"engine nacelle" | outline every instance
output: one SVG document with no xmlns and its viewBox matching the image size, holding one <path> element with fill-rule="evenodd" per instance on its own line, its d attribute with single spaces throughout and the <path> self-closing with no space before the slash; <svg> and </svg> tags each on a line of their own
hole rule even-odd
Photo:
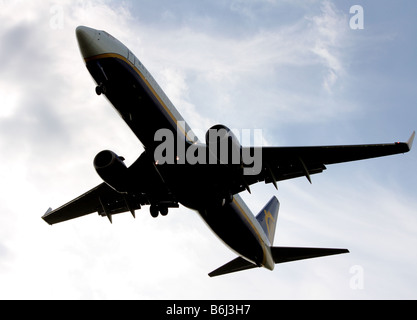
<svg viewBox="0 0 417 320">
<path fill-rule="evenodd" d="M 208 163 L 212 164 L 217 163 L 231 165 L 242 165 L 242 147 L 239 141 L 233 132 L 227 127 L 223 125 L 219 124 L 210 128 L 207 132 L 205 138 L 209 151 L 208 153 L 209 159 Z"/>
<path fill-rule="evenodd" d="M 121 193 L 127 192 L 128 184 L 127 168 L 123 161 L 124 161 L 124 158 L 119 156 L 113 152 L 108 150 L 104 150 L 97 154 L 94 160 L 94 166 L 98 174 L 105 183 L 118 192 Z"/>
</svg>

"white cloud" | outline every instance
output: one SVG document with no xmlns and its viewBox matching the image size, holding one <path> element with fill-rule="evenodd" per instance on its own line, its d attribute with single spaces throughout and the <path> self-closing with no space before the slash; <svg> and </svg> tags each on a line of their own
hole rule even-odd
<svg viewBox="0 0 417 320">
<path fill-rule="evenodd" d="M 318 35 L 315 39 L 315 44 L 311 51 L 323 59 L 328 69 L 327 75 L 323 81 L 323 85 L 326 90 L 331 91 L 337 80 L 343 74 L 344 70 L 342 63 L 339 57 L 345 39 L 344 35 L 346 34 L 348 29 L 347 26 L 348 23 L 346 14 L 339 13 L 332 3 L 328 1 L 324 1 L 322 5 L 322 15 L 311 18 L 314 25 L 313 32 L 317 32 Z"/>
</svg>

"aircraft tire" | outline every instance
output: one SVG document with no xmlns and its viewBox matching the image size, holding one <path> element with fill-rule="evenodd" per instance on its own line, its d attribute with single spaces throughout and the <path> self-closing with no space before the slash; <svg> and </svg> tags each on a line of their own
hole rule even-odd
<svg viewBox="0 0 417 320">
<path fill-rule="evenodd" d="M 106 94 L 107 92 L 107 87 L 102 83 L 99 84 L 101 85 L 96 86 L 95 90 L 97 95 Z"/>
<path fill-rule="evenodd" d="M 159 211 L 162 216 L 167 216 L 168 212 L 168 208 L 164 207 L 159 208 Z"/>
<path fill-rule="evenodd" d="M 157 218 L 159 214 L 159 208 L 157 206 L 153 205 L 150 208 L 150 213 L 153 218 Z"/>
</svg>

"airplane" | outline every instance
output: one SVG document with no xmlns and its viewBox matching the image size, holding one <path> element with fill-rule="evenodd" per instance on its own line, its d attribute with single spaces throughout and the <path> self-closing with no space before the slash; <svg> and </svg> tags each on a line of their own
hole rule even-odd
<svg viewBox="0 0 417 320">
<path fill-rule="evenodd" d="M 237 254 L 237 258 L 208 274 L 212 277 L 259 267 L 273 270 L 275 264 L 305 259 L 348 253 L 348 249 L 299 247 L 282 247 L 273 245 L 280 203 L 275 195 L 255 217 L 239 194 L 244 191 L 250 191 L 250 186 L 259 182 L 271 183 L 276 189 L 279 181 L 301 177 L 306 177 L 311 184 L 311 175 L 323 172 L 328 165 L 410 152 L 415 135 L 414 131 L 408 141 L 383 144 L 293 147 L 242 147 L 233 131 L 223 125 L 215 125 L 207 131 L 204 143 L 199 140 L 143 64 L 126 46 L 107 32 L 83 26 L 76 28 L 76 36 L 81 54 L 88 70 L 96 83 L 95 92 L 106 97 L 143 145 L 144 151 L 130 167 L 125 166 L 124 158 L 109 150 L 102 151 L 94 158 L 94 166 L 103 183 L 55 210 L 49 208 L 42 218 L 51 225 L 97 212 L 101 217 L 106 217 L 112 222 L 113 215 L 130 211 L 132 215 L 144 205 L 149 205 L 152 217 L 165 216 L 170 208 L 178 208 L 180 204 L 197 212 L 224 244 Z"/>
</svg>

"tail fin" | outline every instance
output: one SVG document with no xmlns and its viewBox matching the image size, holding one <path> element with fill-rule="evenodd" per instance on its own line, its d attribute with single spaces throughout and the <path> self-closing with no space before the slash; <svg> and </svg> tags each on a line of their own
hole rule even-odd
<svg viewBox="0 0 417 320">
<path fill-rule="evenodd" d="M 278 199 L 274 196 L 265 206 L 256 217 L 257 220 L 260 224 L 262 228 L 267 236 L 269 240 L 272 246 L 274 240 L 277 220 L 278 218 L 278 213 L 280 205 Z"/>
</svg>

